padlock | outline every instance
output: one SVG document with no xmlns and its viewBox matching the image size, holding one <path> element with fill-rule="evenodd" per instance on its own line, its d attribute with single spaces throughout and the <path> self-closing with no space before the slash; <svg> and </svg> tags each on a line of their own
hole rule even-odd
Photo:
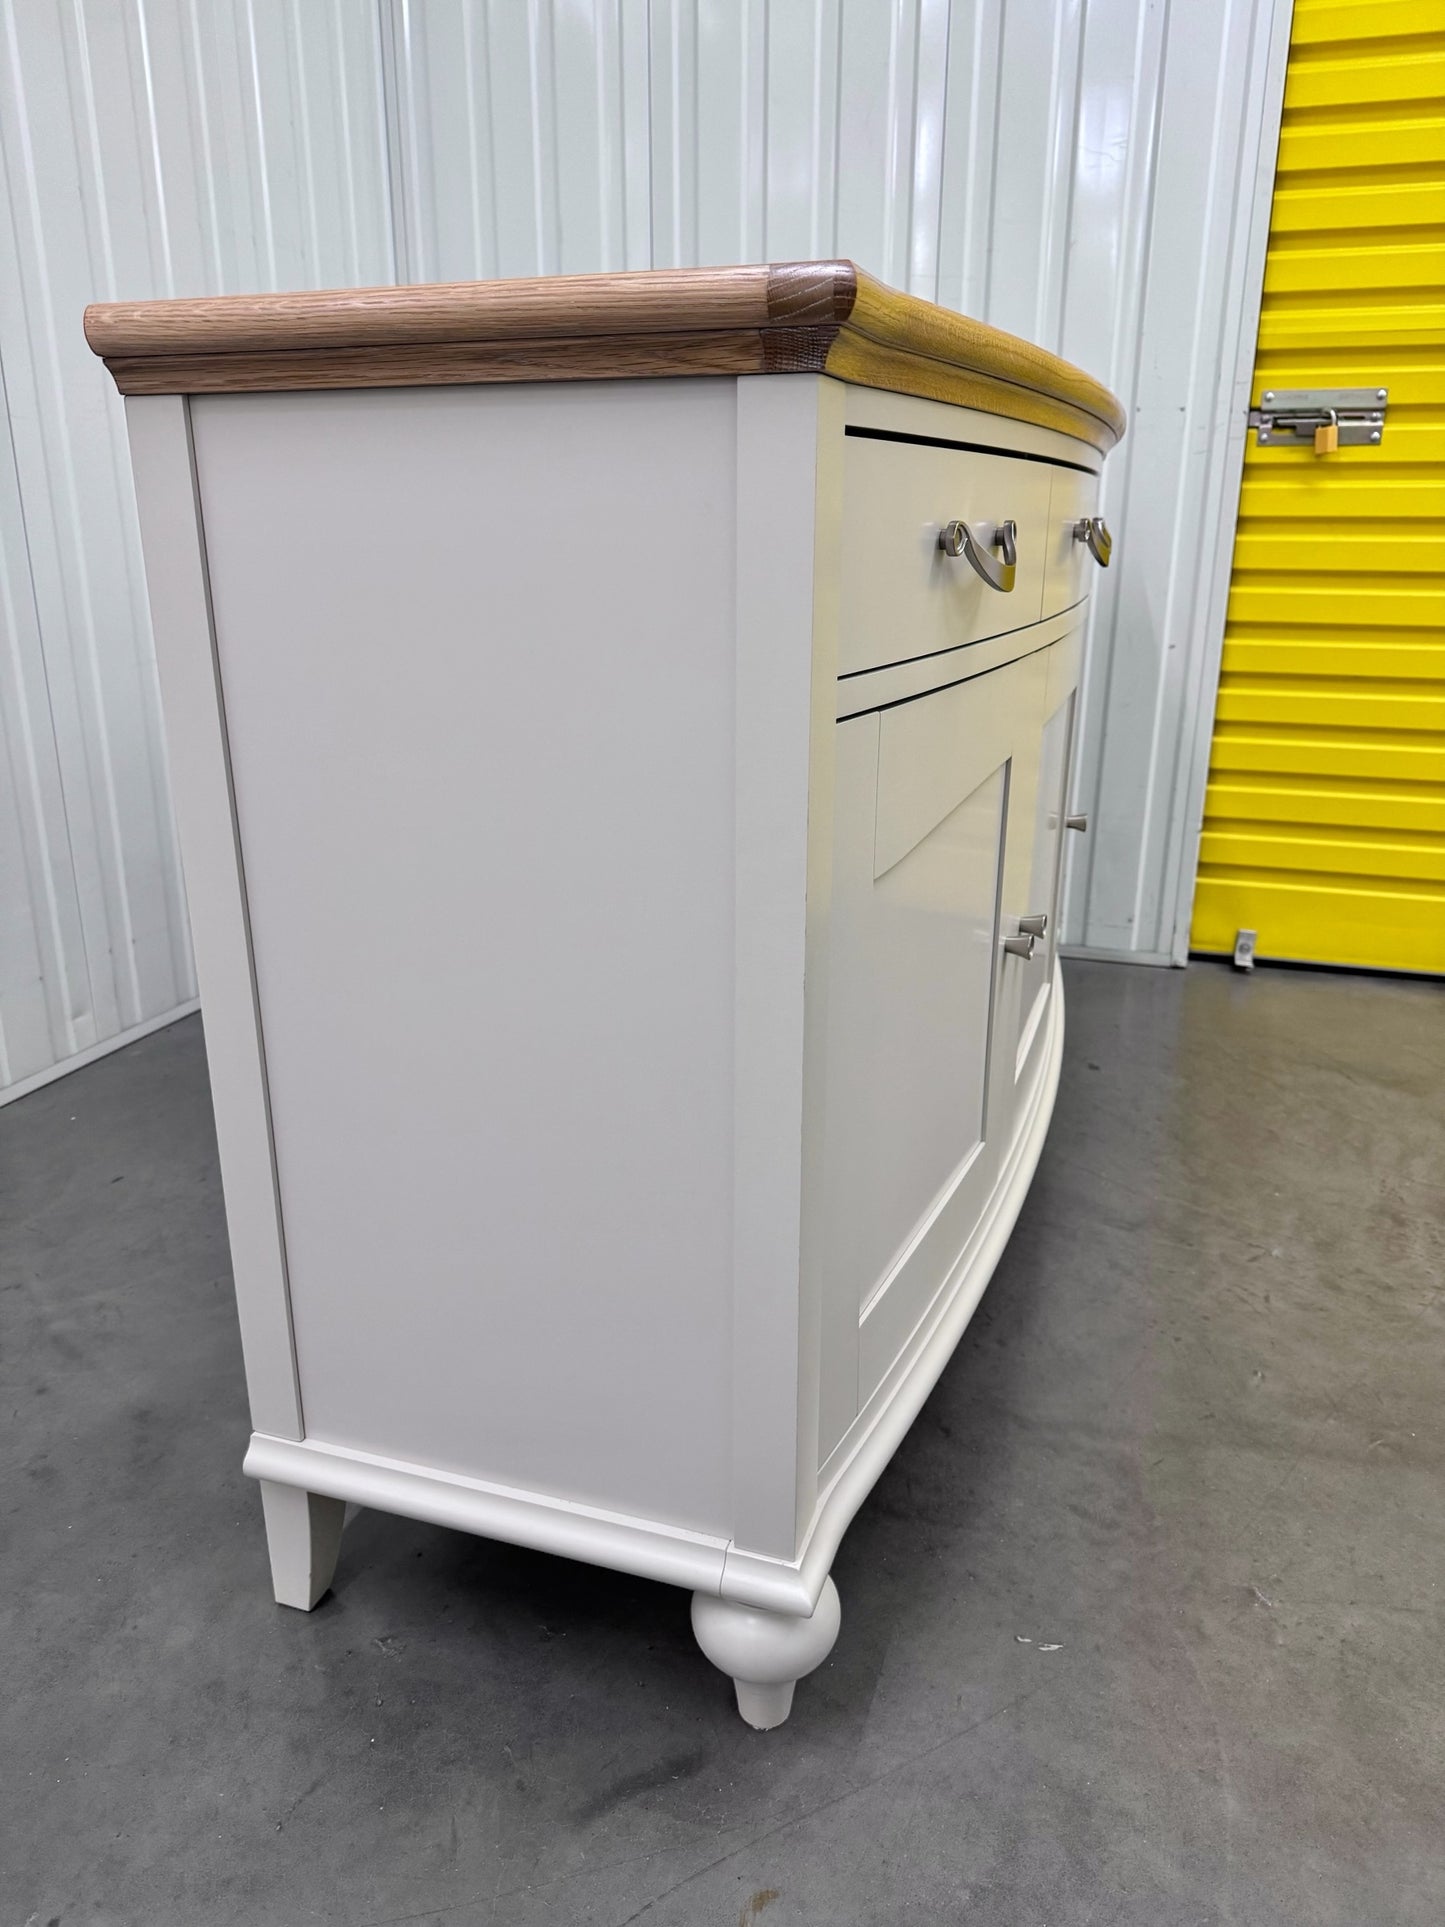
<svg viewBox="0 0 1445 1927">
<path fill-rule="evenodd" d="M 1314 452 L 1320 454 L 1338 451 L 1339 445 L 1338 416 L 1332 408 L 1328 413 L 1328 420 L 1316 427 L 1314 434 Z"/>
</svg>

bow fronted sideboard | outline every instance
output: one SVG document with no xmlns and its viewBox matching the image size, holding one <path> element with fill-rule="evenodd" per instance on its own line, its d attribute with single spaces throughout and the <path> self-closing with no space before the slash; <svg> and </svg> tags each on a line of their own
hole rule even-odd
<svg viewBox="0 0 1445 1927">
<path fill-rule="evenodd" d="M 277 1599 L 309 1610 L 329 1587 L 349 1501 L 645 1575 L 690 1589 L 696 1635 L 754 1726 L 776 1726 L 839 1632 L 833 1552 L 969 1323 L 1030 1184 L 1054 1102 L 1064 1021 L 1055 940 L 1082 636 L 1091 587 L 1111 548 L 1097 504 L 1101 464 L 1124 420 L 1101 385 L 1051 355 L 830 262 L 96 306 L 86 332 L 125 395 L 204 1014 L 254 1432 L 245 1467 L 260 1482 Z"/>
</svg>

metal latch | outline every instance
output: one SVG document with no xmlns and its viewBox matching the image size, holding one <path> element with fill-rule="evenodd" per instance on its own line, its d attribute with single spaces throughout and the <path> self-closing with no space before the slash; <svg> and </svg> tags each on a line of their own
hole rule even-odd
<svg viewBox="0 0 1445 1927">
<path fill-rule="evenodd" d="M 1248 424 L 1257 431 L 1257 445 L 1311 446 L 1323 453 L 1337 446 L 1377 445 L 1382 441 L 1389 391 L 1384 387 L 1371 389 L 1266 390 L 1259 406 L 1249 409 Z"/>
</svg>

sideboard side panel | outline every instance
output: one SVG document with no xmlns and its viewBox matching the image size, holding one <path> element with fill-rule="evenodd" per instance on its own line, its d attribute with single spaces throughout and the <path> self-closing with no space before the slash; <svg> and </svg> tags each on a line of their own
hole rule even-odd
<svg viewBox="0 0 1445 1927">
<path fill-rule="evenodd" d="M 176 802 L 191 925 L 204 1013 L 205 1037 L 252 1422 L 256 1430 L 293 1441 L 303 1436 L 277 1181 L 272 1150 L 266 1069 L 235 813 L 187 400 L 181 396 L 128 398 L 126 412 L 164 713 L 171 783 Z"/>
<path fill-rule="evenodd" d="M 676 381 L 205 397 L 192 409 L 262 1012 L 307 1440 L 711 1534 L 727 1529 L 729 1418 L 735 420 L 731 383 Z"/>
</svg>

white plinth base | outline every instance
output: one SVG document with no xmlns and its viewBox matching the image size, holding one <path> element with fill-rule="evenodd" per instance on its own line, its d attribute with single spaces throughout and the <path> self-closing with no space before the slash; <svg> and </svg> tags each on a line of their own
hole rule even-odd
<svg viewBox="0 0 1445 1927">
<path fill-rule="evenodd" d="M 789 1716 L 796 1682 L 819 1666 L 833 1648 L 840 1626 L 840 1603 L 833 1580 L 827 1577 L 812 1616 L 804 1618 L 768 1612 L 699 1592 L 693 1595 L 691 1615 L 694 1634 L 706 1658 L 733 1678 L 739 1711 L 748 1724 L 763 1731 L 779 1725 Z"/>
</svg>

